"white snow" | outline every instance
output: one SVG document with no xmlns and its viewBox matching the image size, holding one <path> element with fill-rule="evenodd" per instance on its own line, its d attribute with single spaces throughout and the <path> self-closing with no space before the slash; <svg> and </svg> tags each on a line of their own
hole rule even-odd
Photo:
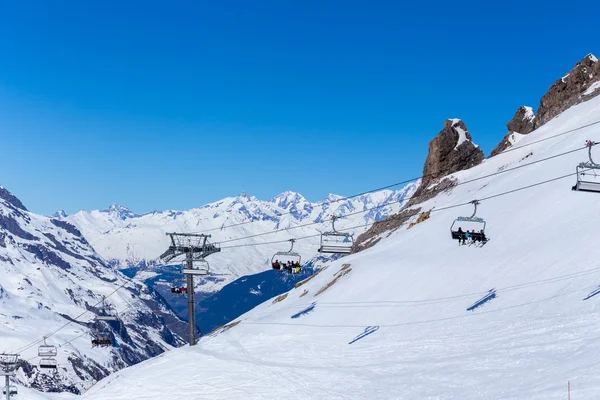
<svg viewBox="0 0 600 400">
<path fill-rule="evenodd" d="M 528 135 L 521 134 L 516 132 L 512 132 L 508 137 L 508 140 L 511 145 L 511 146 L 517 143 L 522 139 Z"/>
<path fill-rule="evenodd" d="M 529 121 L 535 118 L 535 114 L 532 107 L 526 106 L 522 107 L 526 110 L 524 117 L 524 119 L 529 120 Z"/>
<path fill-rule="evenodd" d="M 587 157 L 583 150 L 500 175 L 461 185 L 422 204 L 423 210 L 434 209 L 430 218 L 410 229 L 398 229 L 370 249 L 332 263 L 313 279 L 292 291 L 282 302 L 268 301 L 238 319 L 239 325 L 201 340 L 197 347 L 176 349 L 154 359 L 126 369 L 104 379 L 82 396 L 83 400 L 117 400 L 162 399 L 165 395 L 217 399 L 386 399 L 459 400 L 504 399 L 555 400 L 566 398 L 567 380 L 572 382 L 572 399 L 595 399 L 600 395 L 600 370 L 598 366 L 600 318 L 600 296 L 581 301 L 600 284 L 600 248 L 597 244 L 600 196 L 570 191 L 574 176 L 482 201 L 478 215 L 486 219 L 490 242 L 483 248 L 460 246 L 450 238 L 449 228 L 456 216 L 472 214 L 469 205 L 435 213 L 436 209 L 480 199 L 573 173 L 575 165 Z M 585 138 L 600 140 L 598 130 L 593 126 L 495 156 L 477 167 L 453 174 L 460 183 L 496 172 L 509 164 L 519 165 L 583 147 Z M 600 120 L 600 97 L 574 107 L 518 141 L 521 146 Z M 497 288 L 497 297 L 474 311 L 465 310 L 491 289 Z"/>
<path fill-rule="evenodd" d="M 593 62 L 597 62 L 599 60 L 591 53 L 586 56 Z"/>
<path fill-rule="evenodd" d="M 584 93 L 585 96 L 590 95 L 599 88 L 600 88 L 600 81 L 598 81 L 590 85 L 590 86 Z"/>
<path fill-rule="evenodd" d="M 458 150 L 457 149 L 460 145 L 466 141 L 469 141 L 468 137 L 467 139 L 466 131 L 465 131 L 459 126 L 457 126 L 458 124 L 461 120 L 455 118 L 450 120 L 453 122 L 453 126 L 459 134 L 459 138 L 455 147 L 454 150 Z M 473 143 L 475 147 L 479 147 L 479 146 Z"/>
</svg>

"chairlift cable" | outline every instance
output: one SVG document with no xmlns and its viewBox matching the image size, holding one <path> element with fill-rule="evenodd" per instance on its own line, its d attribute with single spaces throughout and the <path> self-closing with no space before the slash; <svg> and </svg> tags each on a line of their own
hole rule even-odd
<svg viewBox="0 0 600 400">
<path fill-rule="evenodd" d="M 471 183 L 480 180 L 516 170 L 522 168 L 530 166 L 556 158 L 564 156 L 582 150 L 587 149 L 587 145 L 583 147 L 579 148 L 554 155 L 538 160 L 526 164 L 520 165 L 468 180 L 456 183 L 455 187 Z M 298 225 L 287 228 L 277 229 L 272 231 L 259 233 L 242 237 L 229 239 L 217 242 L 219 244 L 227 243 L 281 232 L 316 225 L 321 223 L 324 221 L 317 221 Z M 390 205 L 424 197 L 427 194 L 423 193 L 423 194 L 411 196 L 398 201 L 393 201 L 379 204 L 375 206 L 351 213 L 344 215 L 344 218 L 355 215 L 358 215 Z M 469 202 L 455 206 L 457 207 L 469 204 L 471 203 Z M 232 248 L 230 247 L 222 247 L 225 248 Z"/>
<path fill-rule="evenodd" d="M 412 182 L 430 176 L 434 176 L 438 173 L 432 173 L 384 186 L 341 198 L 330 201 L 322 201 L 317 207 L 321 207 L 331 204 L 348 200 L 367 194 L 387 189 Z M 560 137 L 570 133 L 596 125 L 600 123 L 600 119 L 591 123 L 574 128 L 548 137 L 544 138 L 519 146 L 509 148 L 500 153 L 495 155 L 494 157 L 498 157 L 505 154 L 545 141 Z M 241 226 L 255 222 L 258 220 L 251 220 L 228 225 L 217 228 L 211 228 L 197 233 L 202 233 L 216 231 L 221 231 L 233 227 Z M 283 216 L 293 214 L 290 210 L 289 212 L 283 213 L 277 216 Z"/>
</svg>

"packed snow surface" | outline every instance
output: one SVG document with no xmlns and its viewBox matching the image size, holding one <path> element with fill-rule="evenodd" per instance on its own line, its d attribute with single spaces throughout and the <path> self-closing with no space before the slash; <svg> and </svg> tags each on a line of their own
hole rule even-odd
<svg viewBox="0 0 600 400">
<path fill-rule="evenodd" d="M 161 356 L 118 372 L 100 382 L 82 397 L 86 400 L 110 399 L 115 400 L 161 399 L 166 395 L 216 399 L 454 399 L 467 400 L 498 399 L 552 400 L 566 398 L 567 381 L 571 381 L 573 399 L 600 398 L 600 370 L 599 365 L 600 295 L 583 300 L 600 285 L 600 248 L 597 244 L 600 196 L 571 191 L 574 175 L 482 201 L 478 215 L 486 219 L 489 242 L 483 248 L 460 246 L 450 238 L 449 228 L 456 216 L 472 214 L 469 206 L 440 209 L 496 195 L 573 173 L 575 165 L 585 159 L 584 139 L 600 140 L 598 127 L 590 127 L 528 146 L 532 142 L 600 120 L 600 97 L 576 106 L 520 140 L 519 145 L 469 170 L 453 174 L 460 183 L 576 149 L 580 151 L 456 187 L 421 205 L 423 210 L 433 209 L 430 218 L 409 229 L 401 228 L 366 251 L 333 262 L 319 274 L 278 301 L 268 301 L 238 319 L 239 325 L 202 339 L 196 347 L 171 350 Z M 498 296 L 470 312 L 469 308 L 495 287 Z"/>
</svg>

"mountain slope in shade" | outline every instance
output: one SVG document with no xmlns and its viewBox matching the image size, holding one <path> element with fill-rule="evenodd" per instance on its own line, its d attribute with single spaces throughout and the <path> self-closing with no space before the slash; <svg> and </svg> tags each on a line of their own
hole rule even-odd
<svg viewBox="0 0 600 400">
<path fill-rule="evenodd" d="M 186 325 L 176 317 L 167 304 L 156 292 L 141 283 L 129 279 L 111 267 L 96 253 L 76 227 L 65 221 L 37 215 L 28 211 L 16 197 L 3 188 L 0 193 L 0 352 L 13 352 L 19 350 L 22 359 L 16 379 L 22 384 L 46 391 L 64 391 L 79 392 L 107 374 L 157 355 L 167 349 L 184 343 L 179 335 L 184 333 Z M 94 315 L 100 311 L 96 306 L 103 296 L 107 296 L 107 302 L 121 312 L 120 321 L 102 326 L 117 344 L 115 348 L 91 348 L 91 331 L 94 327 Z M 47 343 L 60 347 L 57 359 L 59 367 L 55 373 L 38 368 L 37 345 L 26 346 L 52 331 L 57 333 L 47 338 Z M 61 330 L 68 322 L 74 322 Z"/>
</svg>

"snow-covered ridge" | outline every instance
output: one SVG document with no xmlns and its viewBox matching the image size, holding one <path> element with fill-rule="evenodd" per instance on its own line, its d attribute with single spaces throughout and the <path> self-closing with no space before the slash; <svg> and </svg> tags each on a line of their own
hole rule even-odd
<svg viewBox="0 0 600 400">
<path fill-rule="evenodd" d="M 236 197 L 231 197 L 194 209 L 179 211 L 172 210 L 139 215 L 134 214 L 124 207 L 114 206 L 104 211 L 82 211 L 64 218 L 80 229 L 92 246 L 104 257 L 123 267 L 155 260 L 169 246 L 165 232 L 187 232 L 210 233 L 212 243 L 258 234 L 282 230 L 286 231 L 245 240 L 227 243 L 233 245 L 286 239 L 310 235 L 331 229 L 330 215 L 342 216 L 359 213 L 340 220 L 336 224 L 337 229 L 356 227 L 352 232 L 360 234 L 367 228 L 362 226 L 377 221 L 397 211 L 404 203 L 404 199 L 413 193 L 419 182 L 415 182 L 399 190 L 385 190 L 349 199 L 331 194 L 323 201 L 312 203 L 300 194 L 292 191 L 285 192 L 267 201 L 260 200 L 244 192 Z M 210 257 L 211 271 L 217 279 L 198 281 L 205 291 L 213 292 L 240 276 L 256 273 L 269 268 L 267 260 L 277 251 L 287 250 L 288 244 L 227 249 Z M 306 260 L 317 254 L 318 237 L 296 242 L 295 248 Z M 313 226 L 297 227 L 315 222 Z"/>
</svg>

